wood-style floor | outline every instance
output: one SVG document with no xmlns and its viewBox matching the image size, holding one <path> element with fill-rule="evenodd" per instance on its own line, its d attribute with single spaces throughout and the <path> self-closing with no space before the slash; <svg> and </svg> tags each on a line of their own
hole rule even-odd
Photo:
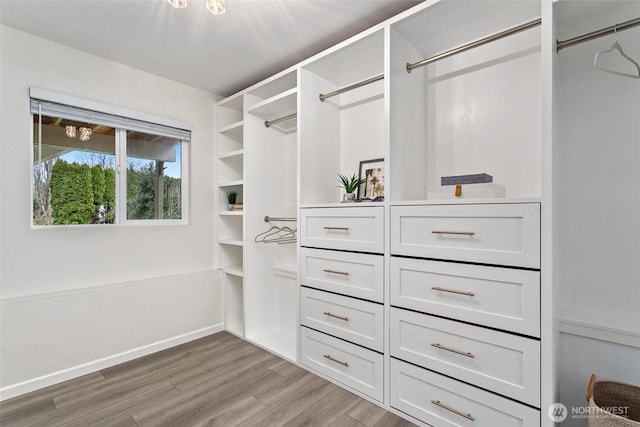
<svg viewBox="0 0 640 427">
<path fill-rule="evenodd" d="M 21 396 L 0 402 L 0 426 L 225 426 L 357 426 L 382 427 L 409 426 L 414 425 L 333 384 L 228 333 L 222 332 L 210 336 Z"/>
</svg>

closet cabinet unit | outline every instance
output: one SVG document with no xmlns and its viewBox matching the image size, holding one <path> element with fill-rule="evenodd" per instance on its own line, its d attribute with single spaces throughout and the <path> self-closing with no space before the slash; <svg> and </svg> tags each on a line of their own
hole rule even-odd
<svg viewBox="0 0 640 427">
<path fill-rule="evenodd" d="M 237 95 L 221 101 L 216 105 L 217 133 L 216 165 L 217 171 L 217 200 L 216 223 L 218 250 L 218 264 L 223 272 L 223 289 L 225 305 L 225 329 L 237 335 L 244 337 L 244 293 L 243 286 L 244 264 L 244 211 L 229 210 L 227 195 L 232 192 L 237 193 L 237 202 L 242 202 L 244 195 L 244 138 L 243 99 L 242 95 Z"/>
<path fill-rule="evenodd" d="M 508 203 L 504 203 L 391 206 L 391 267 L 390 352 L 392 358 L 399 359 L 391 367 L 391 406 L 436 426 L 440 418 L 456 420 L 476 418 L 475 412 L 482 414 L 478 425 L 516 425 L 526 419 L 525 425 L 537 425 L 541 419 L 533 408 L 541 408 L 540 278 L 540 203 Z M 460 381 L 461 396 L 452 396 L 450 392 L 442 393 L 441 378 L 433 373 L 445 375 L 451 380 Z M 488 391 L 521 403 L 517 405 L 505 399 L 496 399 L 492 411 L 487 412 Z M 424 390 L 423 404 L 416 406 L 411 391 Z M 421 368 L 410 367 L 400 361 L 411 363 Z"/>
<path fill-rule="evenodd" d="M 394 22 L 390 26 L 390 157 L 389 161 L 390 193 L 393 201 L 423 200 L 453 197 L 452 186 L 441 188 L 441 177 L 484 173 L 493 177 L 493 182 L 462 189 L 461 198 L 485 199 L 491 197 L 527 198 L 541 196 L 541 32 L 540 27 L 541 3 L 534 1 L 437 1 Z M 484 44 L 480 41 L 500 33 L 511 35 Z M 523 26 L 528 29 L 510 34 Z"/>
<path fill-rule="evenodd" d="M 250 89 L 244 94 L 245 182 L 244 188 L 245 204 L 245 270 L 244 274 L 245 334 L 248 340 L 289 360 L 297 361 L 297 337 L 299 289 L 297 283 L 297 242 L 296 238 L 297 218 L 297 72 L 289 71 L 267 80 Z"/>
<path fill-rule="evenodd" d="M 375 31 L 368 31 L 332 48 L 300 68 L 300 141 L 302 149 L 300 155 L 300 200 L 302 205 L 335 203 L 341 201 L 342 191 L 338 189 L 338 174 L 358 175 L 361 161 L 385 158 L 386 135 L 383 74 L 384 70 L 384 31 L 379 29 Z"/>
<path fill-rule="evenodd" d="M 384 397 L 383 381 L 384 375 L 384 332 L 385 328 L 383 263 L 384 239 L 384 206 L 364 206 L 354 207 L 352 203 L 345 206 L 336 206 L 321 208 L 301 208 L 301 239 L 301 325 L 300 332 L 301 348 L 300 363 L 328 377 L 378 401 L 382 402 Z"/>
</svg>

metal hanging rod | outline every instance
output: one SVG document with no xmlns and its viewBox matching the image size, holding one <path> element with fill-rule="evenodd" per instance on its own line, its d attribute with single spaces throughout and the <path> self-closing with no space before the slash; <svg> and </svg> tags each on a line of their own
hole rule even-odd
<svg viewBox="0 0 640 427">
<path fill-rule="evenodd" d="M 320 94 L 319 97 L 320 101 L 323 102 L 329 98 L 340 94 L 369 84 L 380 80 L 384 79 L 384 74 L 380 74 L 369 78 L 352 84 L 341 88 L 329 93 L 325 94 Z"/>
<path fill-rule="evenodd" d="M 406 69 L 409 74 L 413 69 L 421 67 L 445 58 L 465 51 L 515 34 L 535 27 L 541 25 L 541 18 L 536 19 L 525 23 L 505 30 L 500 32 L 454 48 L 450 50 L 440 53 L 426 59 L 413 63 L 406 63 Z"/>
<path fill-rule="evenodd" d="M 297 218 L 281 217 L 275 217 L 265 216 L 264 219 L 265 222 L 278 221 L 293 222 L 297 222 Z"/>
<path fill-rule="evenodd" d="M 270 126 L 274 124 L 292 119 L 296 117 L 297 117 L 297 113 L 294 113 L 283 117 L 264 122 L 265 127 L 269 128 Z"/>
<path fill-rule="evenodd" d="M 632 28 L 640 25 L 640 17 L 634 19 L 598 30 L 562 41 L 558 40 L 556 41 L 557 45 L 556 47 L 558 52 L 562 49 L 578 44 L 598 38 L 620 31 Z"/>
</svg>

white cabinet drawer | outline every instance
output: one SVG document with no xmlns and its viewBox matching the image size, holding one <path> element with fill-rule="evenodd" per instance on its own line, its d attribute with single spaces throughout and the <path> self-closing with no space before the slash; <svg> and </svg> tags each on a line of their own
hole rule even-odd
<svg viewBox="0 0 640 427">
<path fill-rule="evenodd" d="M 377 351 L 383 352 L 383 305 L 302 287 L 301 292 L 301 323 L 305 326 L 316 329 Z"/>
<path fill-rule="evenodd" d="M 398 255 L 454 260 L 502 265 L 536 268 L 540 268 L 540 211 L 538 202 L 518 204 L 448 205 L 409 206 L 391 206 L 391 254 Z"/>
<path fill-rule="evenodd" d="M 540 346 L 537 340 L 531 339 L 413 312 L 391 308 L 390 343 L 391 355 L 407 361 L 535 406 L 540 405 Z"/>
<path fill-rule="evenodd" d="M 354 207 L 346 208 L 339 207 L 335 208 L 301 208 L 301 246 L 377 253 L 382 253 L 384 249 L 384 207 Z"/>
<path fill-rule="evenodd" d="M 301 363 L 335 380 L 379 401 L 383 401 L 383 355 L 309 329 L 302 326 L 301 331 Z"/>
<path fill-rule="evenodd" d="M 383 302 L 383 286 L 384 280 L 383 257 L 378 255 L 340 252 L 319 249 L 301 248 L 301 283 L 304 285 L 368 300 Z"/>
<path fill-rule="evenodd" d="M 391 273 L 390 280 L 391 304 L 410 309 L 519 333 L 536 337 L 540 337 L 540 272 L 507 268 L 392 257 L 390 267 Z"/>
<path fill-rule="evenodd" d="M 540 427 L 540 411 L 435 373 L 391 358 L 390 405 L 395 408 L 434 426 L 515 427 Z"/>
</svg>

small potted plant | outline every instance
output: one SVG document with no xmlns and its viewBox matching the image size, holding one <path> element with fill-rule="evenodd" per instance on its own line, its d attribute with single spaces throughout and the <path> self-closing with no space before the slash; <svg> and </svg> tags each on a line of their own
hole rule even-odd
<svg viewBox="0 0 640 427">
<path fill-rule="evenodd" d="M 227 193 L 228 208 L 229 210 L 233 210 L 234 205 L 236 204 L 237 198 L 238 193 L 234 191 L 229 191 L 231 192 Z"/>
<path fill-rule="evenodd" d="M 366 178 L 359 178 L 355 173 L 350 177 L 346 175 L 338 174 L 338 179 L 341 184 L 337 187 L 345 189 L 345 193 L 343 196 L 343 202 L 354 202 L 356 197 L 355 193 L 359 187 L 366 182 Z"/>
</svg>

